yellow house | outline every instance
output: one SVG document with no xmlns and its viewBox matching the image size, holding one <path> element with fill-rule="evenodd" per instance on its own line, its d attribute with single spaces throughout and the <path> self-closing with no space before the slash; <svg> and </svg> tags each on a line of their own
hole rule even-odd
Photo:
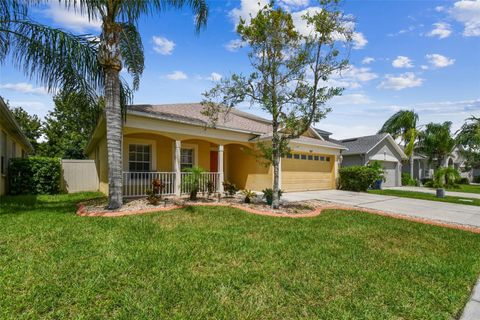
<svg viewBox="0 0 480 320">
<path fill-rule="evenodd" d="M 8 109 L 2 98 L 0 96 L 0 195 L 3 195 L 7 193 L 7 185 L 8 163 L 11 158 L 25 157 L 30 152 L 33 150 L 32 146 L 14 118 L 12 114 Z"/>
<path fill-rule="evenodd" d="M 218 191 L 223 191 L 222 181 L 228 181 L 235 184 L 238 188 L 258 191 L 272 187 L 273 178 L 272 167 L 264 163 L 258 156 L 258 141 L 269 141 L 271 129 L 270 121 L 236 109 L 221 114 L 215 128 L 208 126 L 208 118 L 201 114 L 203 106 L 196 104 L 141 105 L 129 106 L 123 128 L 123 188 L 124 196 L 142 196 L 148 190 L 153 179 L 158 178 L 165 183 L 165 194 L 179 194 L 183 192 L 182 183 L 185 169 L 197 165 L 207 171 L 203 174 L 205 183 L 209 182 Z M 287 192 L 312 190 L 331 189 L 335 188 L 340 154 L 344 147 L 325 140 L 314 128 L 310 128 L 303 136 L 290 142 L 291 153 L 281 160 L 280 183 L 281 189 Z M 95 160 L 100 183 L 99 190 L 108 193 L 108 172 L 105 119 L 101 118 L 86 149 L 89 158 Z"/>
</svg>

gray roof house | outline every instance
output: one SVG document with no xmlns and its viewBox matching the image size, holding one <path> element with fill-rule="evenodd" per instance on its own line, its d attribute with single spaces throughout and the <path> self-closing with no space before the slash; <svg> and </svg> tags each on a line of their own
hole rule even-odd
<svg viewBox="0 0 480 320">
<path fill-rule="evenodd" d="M 338 142 L 348 149 L 342 152 L 342 160 L 341 165 L 345 167 L 357 165 L 366 165 L 370 162 L 375 160 L 380 161 L 384 169 L 386 181 L 382 184 L 385 186 L 401 186 L 402 161 L 407 159 L 407 157 L 402 149 L 389 134 L 380 134 L 339 140 Z"/>
</svg>

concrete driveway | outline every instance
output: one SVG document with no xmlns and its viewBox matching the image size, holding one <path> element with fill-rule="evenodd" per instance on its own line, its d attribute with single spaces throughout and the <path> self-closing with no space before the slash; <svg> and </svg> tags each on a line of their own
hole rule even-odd
<svg viewBox="0 0 480 320">
<path fill-rule="evenodd" d="M 420 218 L 428 219 L 436 221 L 480 227 L 480 207 L 458 204 L 452 204 L 448 203 L 397 197 L 336 190 L 325 190 L 323 191 L 314 191 L 285 193 L 282 197 L 283 200 L 290 201 L 315 200 L 322 200 L 349 206 L 378 210 L 393 213 Z"/>
</svg>

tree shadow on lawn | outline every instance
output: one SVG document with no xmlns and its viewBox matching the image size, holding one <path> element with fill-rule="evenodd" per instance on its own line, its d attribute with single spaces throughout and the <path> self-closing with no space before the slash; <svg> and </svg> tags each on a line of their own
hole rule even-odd
<svg viewBox="0 0 480 320">
<path fill-rule="evenodd" d="M 81 201 L 105 197 L 101 194 L 96 192 L 79 192 L 81 193 L 50 195 L 26 195 L 4 196 L 0 197 L 0 215 L 13 214 L 20 214 L 34 211 L 39 213 L 42 212 L 71 213 L 75 212 L 77 203 Z"/>
</svg>

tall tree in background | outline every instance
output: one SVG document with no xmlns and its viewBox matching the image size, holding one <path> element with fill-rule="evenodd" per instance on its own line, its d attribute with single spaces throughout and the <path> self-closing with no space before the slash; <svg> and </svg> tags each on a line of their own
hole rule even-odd
<svg viewBox="0 0 480 320">
<path fill-rule="evenodd" d="M 250 50 L 248 55 L 253 72 L 247 76 L 235 74 L 228 79 L 224 79 L 205 95 L 203 114 L 209 116 L 214 125 L 220 113 L 224 113 L 241 102 L 246 101 L 268 113 L 272 117 L 271 138 L 268 144 L 259 144 L 262 155 L 273 167 L 273 208 L 279 208 L 279 159 L 289 151 L 288 145 L 290 140 L 297 138 L 310 128 L 312 124 L 321 120 L 329 110 L 326 106 L 328 100 L 342 93 L 342 88 L 328 87 L 325 83 L 331 74 L 346 67 L 348 62 L 340 57 L 339 45 L 348 44 L 351 40 L 352 31 L 348 26 L 342 13 L 335 8 L 338 1 L 321 1 L 322 9 L 315 13 L 302 17 L 309 30 L 308 34 L 299 33 L 296 29 L 290 13 L 271 4 L 264 7 L 249 22 L 241 20 L 236 30 Z"/>
<path fill-rule="evenodd" d="M 39 117 L 35 114 L 31 115 L 27 112 L 21 107 L 11 107 L 10 109 L 20 127 L 34 149 L 34 153 L 37 154 L 39 150 L 39 144 L 38 140 L 42 134 L 42 122 Z"/>
<path fill-rule="evenodd" d="M 466 157 L 467 163 L 466 169 L 476 168 L 480 168 L 480 118 L 473 116 L 469 117 L 460 129 L 457 134 L 456 141 L 458 145 L 462 146 L 461 154 Z"/>
<path fill-rule="evenodd" d="M 58 157 L 66 159 L 82 159 L 86 158 L 84 151 L 85 147 L 96 124 L 99 116 L 103 109 L 103 99 L 96 103 L 93 103 L 86 93 L 72 93 L 62 91 L 54 97 L 54 101 L 55 105 L 53 110 L 49 112 L 45 119 L 43 132 L 46 140 L 41 147 L 42 154 L 51 157 Z"/>
<path fill-rule="evenodd" d="M 144 67 L 144 55 L 142 41 L 137 28 L 138 22 L 141 16 L 162 12 L 169 7 L 180 9 L 187 4 L 194 12 L 197 32 L 206 23 L 208 10 L 205 0 L 99 0 L 95 1 L 79 0 L 66 0 L 66 5 L 87 15 L 91 19 L 100 19 L 102 23 L 102 30 L 100 38 L 98 59 L 105 81 L 104 91 L 105 107 L 105 115 L 107 131 L 107 141 L 109 189 L 109 209 L 115 209 L 122 206 L 122 156 L 121 152 L 122 130 L 122 88 L 119 74 L 124 65 L 133 78 L 133 87 L 137 90 Z"/>
<path fill-rule="evenodd" d="M 419 150 L 428 157 L 430 163 L 433 163 L 436 169 L 442 166 L 446 158 L 453 150 L 455 146 L 455 141 L 451 134 L 451 128 L 452 122 L 447 121 L 441 124 L 435 123 L 431 123 L 427 124 L 424 131 L 419 136 Z"/>
<path fill-rule="evenodd" d="M 414 163 L 413 161 L 415 145 L 418 139 L 419 131 L 417 127 L 418 119 L 418 114 L 411 110 L 400 110 L 389 118 L 384 124 L 378 133 L 387 133 L 391 134 L 394 139 L 400 138 L 404 146 L 405 154 L 409 157 L 410 171 L 410 176 L 413 177 L 414 175 Z"/>
</svg>

